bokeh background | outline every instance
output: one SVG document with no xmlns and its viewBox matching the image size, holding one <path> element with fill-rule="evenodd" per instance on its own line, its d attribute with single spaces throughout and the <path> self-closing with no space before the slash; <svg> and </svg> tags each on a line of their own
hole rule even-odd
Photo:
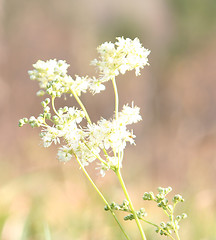
<svg viewBox="0 0 216 240">
<path fill-rule="evenodd" d="M 158 186 L 173 186 L 173 193 L 181 193 L 187 201 L 176 210 L 188 213 L 188 219 L 183 220 L 180 234 L 184 240 L 216 240 L 216 56 L 216 0 L 135 0 L 131 1 L 115 0 L 60 0 L 0 0 L 0 185 L 0 240 L 70 240 L 74 239 L 85 240 L 98 240 L 123 239 L 110 214 L 102 210 L 104 205 L 84 176 L 75 161 L 71 161 L 66 165 L 57 162 L 55 145 L 45 150 L 40 142 L 39 129 L 32 129 L 28 126 L 18 129 L 18 120 L 25 116 L 37 115 L 41 112 L 40 98 L 36 97 L 38 86 L 37 82 L 30 81 L 27 72 L 38 59 L 46 60 L 51 58 L 64 59 L 71 65 L 69 71 L 71 75 L 95 75 L 95 69 L 88 64 L 97 56 L 96 47 L 105 41 L 114 41 L 115 37 L 122 36 L 133 38 L 138 37 L 145 47 L 151 50 L 150 65 L 143 70 L 141 76 L 136 78 L 134 72 L 119 78 L 118 83 L 120 99 L 120 105 L 134 101 L 141 109 L 143 121 L 134 127 L 136 137 L 136 147 L 132 146 L 127 148 L 123 165 L 123 173 L 128 189 L 137 208 L 144 206 L 149 214 L 148 219 L 159 222 L 164 218 L 153 205 L 142 202 L 142 196 L 145 191 L 156 191 Z M 91 118 L 95 121 L 101 117 L 112 117 L 114 100 L 111 86 L 108 82 L 106 91 L 93 97 L 89 94 L 83 95 L 82 100 L 87 106 Z M 109 173 L 103 178 L 90 166 L 88 170 L 109 201 L 121 203 L 124 197 L 113 174 Z M 133 222 L 124 224 L 134 239 L 140 239 Z M 144 225 L 149 239 L 164 239 L 155 234 L 152 227 Z M 67 104 L 74 105 L 74 99 L 69 99 Z M 63 103 L 60 99 L 59 106 Z"/>
</svg>

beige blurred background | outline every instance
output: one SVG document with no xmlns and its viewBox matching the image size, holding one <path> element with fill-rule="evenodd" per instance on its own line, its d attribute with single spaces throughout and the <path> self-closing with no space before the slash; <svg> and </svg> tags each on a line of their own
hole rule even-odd
<svg viewBox="0 0 216 240">
<path fill-rule="evenodd" d="M 138 37 L 145 47 L 152 51 L 149 58 L 150 66 L 143 69 L 141 77 L 136 78 L 133 71 L 118 79 L 120 105 L 134 101 L 141 109 L 143 121 L 135 126 L 136 146 L 128 147 L 123 164 L 123 175 L 137 209 L 144 206 L 149 214 L 148 218 L 159 222 L 162 217 L 155 207 L 142 201 L 142 196 L 145 191 L 155 191 L 158 186 L 173 186 L 173 193 L 181 193 L 187 201 L 178 208 L 179 212 L 186 211 L 189 216 L 182 224 L 181 235 L 183 240 L 216 240 L 216 192 L 215 188 L 216 178 L 216 0 L 135 0 L 131 1 L 115 0 L 60 0 L 0 0 L 0 179 L 0 240 L 40 240 L 44 239 L 61 240 L 75 239 L 86 240 L 98 240 L 123 239 L 110 214 L 103 211 L 103 203 L 93 190 L 74 160 L 65 165 L 58 163 L 56 157 L 57 147 L 43 148 L 40 142 L 39 129 L 32 129 L 28 126 L 18 129 L 18 120 L 25 116 L 37 115 L 41 112 L 40 98 L 36 97 L 38 86 L 37 82 L 30 81 L 27 72 L 38 59 L 47 60 L 53 58 L 65 60 L 71 65 L 68 72 L 72 75 L 95 75 L 95 69 L 88 64 L 97 56 L 96 47 L 105 41 L 114 41 L 116 37 L 121 36 L 133 38 Z M 93 96 L 89 94 L 83 95 L 82 100 L 87 106 L 90 115 L 95 122 L 101 117 L 112 117 L 114 100 L 111 86 L 108 82 L 106 92 Z M 109 173 L 103 178 L 90 166 L 90 174 L 109 200 L 121 203 L 124 198 L 113 174 Z M 139 239 L 135 224 L 126 222 L 124 226 L 132 232 L 133 239 Z M 149 239 L 164 239 L 154 234 L 153 228 L 144 225 Z M 67 99 L 67 105 L 74 105 L 74 99 Z M 64 102 L 60 100 L 59 106 Z"/>
</svg>

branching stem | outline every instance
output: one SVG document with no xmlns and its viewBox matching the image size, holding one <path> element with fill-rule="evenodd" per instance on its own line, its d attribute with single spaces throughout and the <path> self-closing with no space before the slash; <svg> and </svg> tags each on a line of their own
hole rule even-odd
<svg viewBox="0 0 216 240">
<path fill-rule="evenodd" d="M 144 232 L 138 217 L 134 208 L 131 200 L 126 187 L 121 174 L 120 169 L 117 169 L 115 173 L 116 173 L 117 176 L 124 193 L 127 200 L 128 200 L 130 208 L 135 220 L 139 230 L 142 238 L 143 240 L 147 240 Z"/>
<path fill-rule="evenodd" d="M 94 182 L 91 178 L 90 176 L 81 162 L 78 157 L 74 154 L 78 163 L 83 171 L 87 178 L 90 182 L 96 191 L 102 199 L 109 209 L 112 215 L 120 228 L 122 232 L 126 238 L 128 240 L 130 240 L 130 238 L 127 234 L 123 228 L 121 224 L 117 218 L 115 214 L 111 208 L 109 204 L 103 195 Z"/>
</svg>

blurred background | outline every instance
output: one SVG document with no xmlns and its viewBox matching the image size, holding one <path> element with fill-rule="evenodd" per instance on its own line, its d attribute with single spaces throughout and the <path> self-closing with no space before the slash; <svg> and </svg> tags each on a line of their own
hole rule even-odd
<svg viewBox="0 0 216 240">
<path fill-rule="evenodd" d="M 150 66 L 144 68 L 140 77 L 135 77 L 134 71 L 118 78 L 120 105 L 133 102 L 141 108 L 143 121 L 133 126 L 136 137 L 136 147 L 130 146 L 126 149 L 122 172 L 127 186 L 137 209 L 145 206 L 149 219 L 159 223 L 162 219 L 166 221 L 154 205 L 142 201 L 142 194 L 147 191 L 156 191 L 158 186 L 172 186 L 173 192 L 182 194 L 186 201 L 177 208 L 179 212 L 187 212 L 189 217 L 182 221 L 180 234 L 184 240 L 194 239 L 209 240 L 216 240 L 216 63 L 216 0 L 135 0 L 131 1 L 115 0 L 60 0 L 0 0 L 0 180 L 0 235 L 2 240 L 67 240 L 72 239 L 87 240 L 97 240 L 124 239 L 110 214 L 103 210 L 104 204 L 94 191 L 86 179 L 75 160 L 62 165 L 56 160 L 57 146 L 45 149 L 40 142 L 39 129 L 32 129 L 28 126 L 18 129 L 18 120 L 23 117 L 37 116 L 42 110 L 40 103 L 43 99 L 35 96 L 39 88 L 37 82 L 30 81 L 27 72 L 38 59 L 45 60 L 56 58 L 65 60 L 71 65 L 68 72 L 72 75 L 96 75 L 94 67 L 89 65 L 90 61 L 97 57 L 96 47 L 106 41 L 115 41 L 116 37 L 121 36 L 133 38 L 138 37 L 143 45 L 152 51 L 149 58 Z M 92 96 L 88 94 L 82 96 L 82 100 L 86 104 L 92 119 L 96 121 L 102 116 L 108 118 L 112 117 L 114 100 L 111 84 L 107 83 L 105 92 Z M 117 181 L 111 171 L 103 178 L 90 166 L 88 170 L 95 181 L 109 201 L 121 203 L 124 198 Z M 140 239 L 134 223 L 123 222 L 134 239 Z M 165 239 L 154 233 L 154 228 L 144 225 L 148 239 Z M 71 97 L 67 103 L 72 106 L 75 101 Z M 59 106 L 64 103 L 60 99 Z"/>
</svg>

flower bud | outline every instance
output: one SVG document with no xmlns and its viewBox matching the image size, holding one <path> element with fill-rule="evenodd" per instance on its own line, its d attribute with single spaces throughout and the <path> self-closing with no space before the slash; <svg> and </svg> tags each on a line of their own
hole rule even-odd
<svg viewBox="0 0 216 240">
<path fill-rule="evenodd" d="M 29 119 L 29 123 L 31 123 L 35 121 L 37 119 L 33 116 L 32 115 Z"/>
<path fill-rule="evenodd" d="M 62 125 L 56 125 L 56 129 L 61 130 L 64 128 Z"/>
<path fill-rule="evenodd" d="M 40 90 L 35 94 L 38 96 L 44 96 L 45 94 L 46 93 L 42 90 Z M 30 78 L 31 78 L 31 77 L 30 76 Z"/>
<path fill-rule="evenodd" d="M 187 214 L 186 213 L 182 213 L 181 218 L 182 216 L 182 220 L 183 219 L 187 218 Z"/>
<path fill-rule="evenodd" d="M 61 95 L 61 92 L 57 91 L 56 93 L 56 97 L 59 97 L 60 99 Z"/>
<path fill-rule="evenodd" d="M 164 228 L 166 227 L 166 223 L 165 222 L 161 222 L 160 225 L 163 229 Z"/>
<path fill-rule="evenodd" d="M 55 116 L 52 117 L 54 122 L 58 122 L 59 118 L 59 117 L 55 115 Z"/>
<path fill-rule="evenodd" d="M 42 101 L 41 104 L 43 108 L 45 108 L 47 104 L 46 105 L 45 101 Z"/>
<path fill-rule="evenodd" d="M 173 206 L 172 205 L 168 205 L 167 208 L 171 213 L 173 210 Z"/>
<path fill-rule="evenodd" d="M 21 127 L 25 124 L 23 119 L 20 119 L 18 125 L 20 127 Z"/>
<path fill-rule="evenodd" d="M 63 112 L 68 112 L 68 107 L 66 105 L 63 109 Z"/>
<path fill-rule="evenodd" d="M 105 205 L 104 209 L 105 211 L 109 211 L 110 210 L 108 206 L 109 205 Z"/>
<path fill-rule="evenodd" d="M 48 105 L 50 102 L 50 98 L 46 98 L 45 101 L 46 104 Z"/>
</svg>

